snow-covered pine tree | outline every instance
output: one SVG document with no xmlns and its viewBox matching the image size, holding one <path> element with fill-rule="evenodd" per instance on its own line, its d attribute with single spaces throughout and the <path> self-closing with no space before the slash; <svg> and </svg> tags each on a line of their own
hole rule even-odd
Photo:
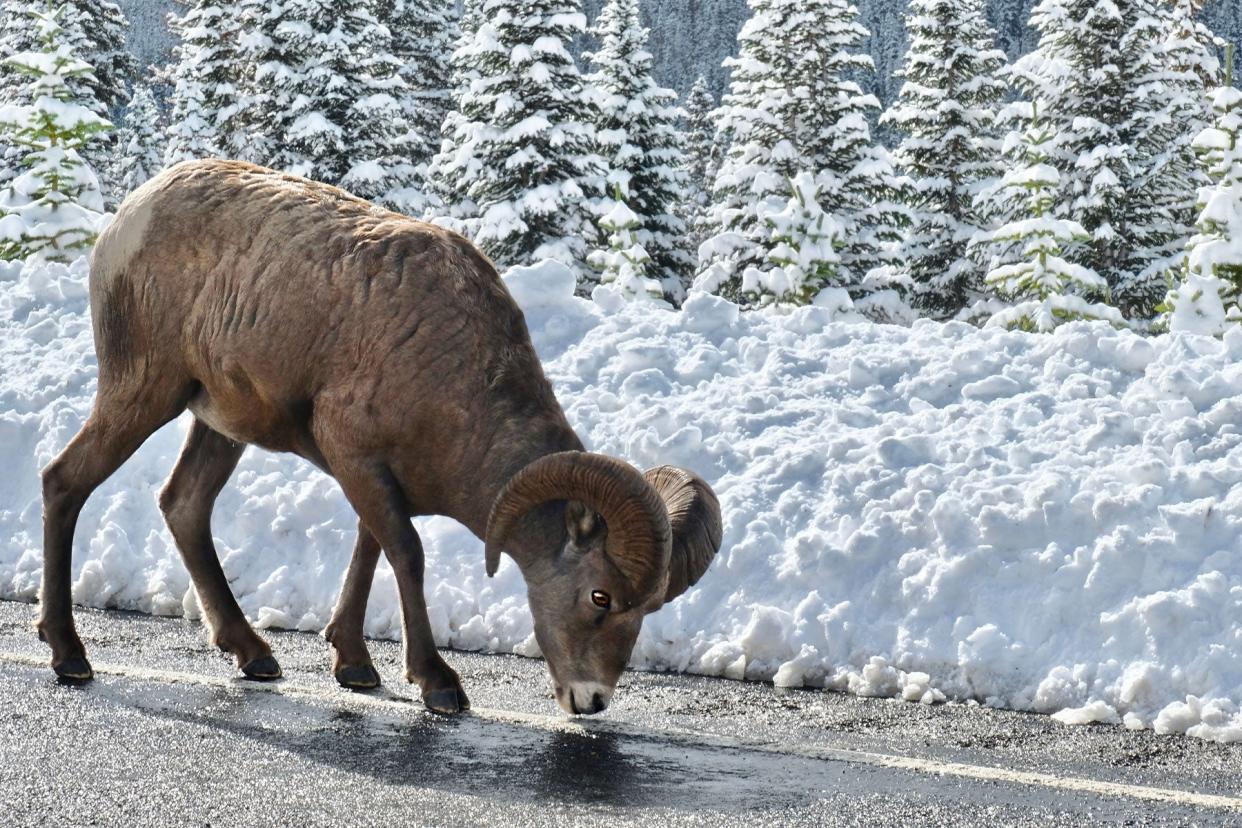
<svg viewBox="0 0 1242 828">
<path fill-rule="evenodd" d="M 891 199 L 898 184 L 888 153 L 872 141 L 867 116 L 880 105 L 850 78 L 871 68 L 871 58 L 856 52 L 867 32 L 857 21 L 857 10 L 845 0 L 749 0 L 754 14 L 739 35 L 740 57 L 727 61 L 733 71 L 730 90 L 723 100 L 720 128 L 732 141 L 715 180 L 711 218 L 715 235 L 703 245 L 707 255 L 695 286 L 750 305 L 760 304 L 764 297 L 743 289 L 742 278 L 748 268 L 768 269 L 772 241 L 765 217 L 784 209 L 790 196 L 787 183 L 803 171 L 815 175 L 822 210 L 841 224 L 843 244 L 833 286 L 847 288 L 865 312 L 882 319 L 894 315 L 886 272 L 907 213 Z"/>
<path fill-rule="evenodd" d="M 1166 31 L 1164 46 L 1167 57 L 1167 64 L 1178 77 L 1188 73 L 1197 76 L 1192 88 L 1201 90 L 1217 88 L 1222 82 L 1224 68 L 1219 58 L 1219 53 L 1225 46 L 1224 41 L 1210 30 L 1202 21 L 1203 0 L 1173 0 L 1171 13 L 1162 16 Z M 1196 103 L 1200 109 L 1209 110 L 1207 117 L 1210 121 L 1210 108 L 1205 97 Z"/>
<path fill-rule="evenodd" d="M 992 266 L 984 280 L 1000 295 L 1001 303 L 990 303 L 988 325 L 1031 331 L 1047 331 L 1064 322 L 1082 319 L 1104 319 L 1121 326 L 1125 322 L 1118 310 L 1097 300 L 1108 298 L 1108 285 L 1097 273 L 1064 258 L 1065 246 L 1091 239 L 1083 227 L 1073 220 L 1057 218 L 1055 211 L 1062 176 L 1048 161 L 1055 146 L 1055 128 L 1041 118 L 1036 104 L 1016 102 L 1009 109 L 1027 124 L 1021 132 L 1010 132 L 1003 149 L 1012 165 L 999 184 L 1012 200 L 1026 205 L 1017 218 L 992 232 L 990 238 L 998 253 L 996 261 L 1005 263 Z"/>
<path fill-rule="evenodd" d="M 605 164 L 608 186 L 620 188 L 626 208 L 637 216 L 636 239 L 651 260 L 646 272 L 662 284 L 666 299 L 675 306 L 683 299 L 696 261 L 688 253 L 685 221 L 676 213 L 687 198 L 685 160 L 677 122 L 683 113 L 676 105 L 675 92 L 657 85 L 652 76 L 652 55 L 646 51 L 647 31 L 640 25 L 638 0 L 608 0 L 593 28 L 600 49 L 587 56 L 594 67 L 587 80 L 595 94 L 593 111 L 598 150 Z"/>
<path fill-rule="evenodd" d="M 1194 143 L 1211 182 L 1199 191 L 1197 233 L 1189 243 L 1181 271 L 1181 280 L 1166 299 L 1170 329 L 1212 334 L 1223 333 L 1227 324 L 1242 321 L 1242 211 L 1242 92 L 1232 85 L 1232 75 L 1229 71 L 1224 83 L 1211 96 L 1216 122 L 1196 136 Z"/>
<path fill-rule="evenodd" d="M 174 61 L 167 79 L 172 88 L 164 154 L 166 166 L 187 160 L 211 157 L 238 157 L 255 160 L 254 156 L 239 151 L 243 143 L 249 148 L 255 146 L 258 136 L 252 134 L 242 141 L 243 129 L 233 127 L 232 119 L 238 111 L 240 63 L 238 42 L 242 17 L 231 3 L 223 3 L 218 0 L 190 0 L 182 17 L 169 17 L 169 27 L 181 40 L 173 52 Z"/>
<path fill-rule="evenodd" d="M 36 24 L 32 22 L 32 13 L 43 10 L 46 4 L 40 0 L 0 0 L 0 55 L 10 56 L 36 48 L 39 44 Z M 0 105 L 7 104 L 24 103 L 23 97 L 29 84 L 26 76 L 6 60 L 0 59 Z"/>
<path fill-rule="evenodd" d="M 1153 122 L 1152 129 L 1165 136 L 1165 150 L 1153 160 L 1151 175 L 1154 201 L 1186 232 L 1182 238 L 1170 239 L 1170 270 L 1180 270 L 1185 239 L 1193 230 L 1199 211 L 1196 205 L 1200 189 L 1210 182 L 1193 146 L 1194 138 L 1213 123 L 1210 92 L 1222 84 L 1222 68 L 1217 53 L 1218 39 L 1197 19 L 1199 0 L 1177 0 L 1161 20 L 1164 30 L 1163 76 L 1157 92 L 1166 103 L 1162 120 Z"/>
<path fill-rule="evenodd" d="M 359 195 L 401 209 L 389 196 L 409 188 L 413 171 L 406 158 L 407 127 L 397 96 L 406 88 L 398 73 L 400 63 L 392 52 L 392 33 L 376 19 L 374 0 L 343 6 L 331 0 L 289 0 L 277 6 L 251 0 L 244 8 L 247 31 L 240 40 L 242 88 L 236 119 L 242 138 L 252 146 L 251 161 L 346 188 Z"/>
<path fill-rule="evenodd" d="M 832 297 L 831 305 L 848 307 L 852 304 L 846 292 L 832 286 L 840 260 L 837 250 L 843 245 L 840 226 L 819 206 L 821 198 L 818 186 L 810 173 L 802 172 L 789 182 L 790 197 L 783 210 L 766 214 L 763 219 L 770 231 L 771 245 L 767 252 L 768 268 L 750 267 L 742 275 L 742 291 L 760 296 L 760 304 L 803 305 L 814 303 L 821 295 L 843 294 Z"/>
<path fill-rule="evenodd" d="M 80 100 L 97 100 L 99 107 L 96 113 L 109 121 L 118 118 L 129 100 L 129 89 L 138 76 L 137 62 L 127 48 L 125 36 L 129 23 L 119 6 L 108 0 L 68 0 L 67 4 L 74 13 L 66 14 L 66 36 L 81 59 L 93 67 L 93 71 L 80 81 L 89 88 L 89 93 L 74 89 Z M 100 134 L 83 148 L 82 157 L 98 175 L 107 208 L 112 209 L 119 203 L 116 184 L 111 179 L 111 163 L 116 147 L 116 133 L 111 131 Z"/>
<path fill-rule="evenodd" d="M 708 228 L 704 227 L 710 205 L 712 188 L 721 159 L 717 140 L 714 114 L 717 104 L 705 77 L 701 74 L 686 95 L 683 108 L 685 112 L 684 128 L 687 181 L 686 200 L 680 212 L 686 222 L 689 242 L 688 247 L 696 263 L 698 246 L 705 240 Z"/>
<path fill-rule="evenodd" d="M 717 102 L 710 90 L 705 77 L 700 75 L 685 97 L 683 109 L 685 113 L 684 123 L 686 168 L 690 192 L 699 196 L 704 205 L 709 197 L 717 169 L 721 160 L 716 137 L 716 126 L 714 118 Z"/>
<path fill-rule="evenodd" d="M 465 45 L 476 33 L 483 19 L 485 0 L 461 0 L 461 15 L 459 29 L 459 39 L 457 45 Z"/>
<path fill-rule="evenodd" d="M 117 4 L 105 0 L 67 0 L 60 21 L 62 42 L 73 47 L 80 59 L 94 68 L 90 75 L 67 79 L 74 97 L 94 107 L 96 114 L 105 119 L 116 116 L 128 101 L 128 87 L 137 74 L 136 61 L 126 49 L 124 33 L 129 24 Z M 0 5 L 0 55 L 10 55 L 39 48 L 39 42 L 30 12 L 45 9 L 45 3 L 40 0 L 4 0 Z M 108 205 L 115 205 L 109 174 L 109 163 L 115 147 L 115 135 L 103 132 L 81 150 L 83 158 L 96 171 Z M 9 67 L 0 69 L 0 103 L 31 103 L 23 97 L 27 81 L 19 71 Z M 15 158 L 21 157 L 20 149 L 0 147 L 0 184 L 16 174 Z"/>
<path fill-rule="evenodd" d="M 79 154 L 97 136 L 111 128 L 109 122 L 97 114 L 98 102 L 90 100 L 90 84 L 80 84 L 76 96 L 70 80 L 89 81 L 91 66 L 78 58 L 65 29 L 59 23 L 60 16 L 74 14 L 64 6 L 33 13 L 40 49 L 11 55 L 6 62 L 28 76 L 27 105 L 9 104 L 0 106 L 0 131 L 9 143 L 27 150 L 23 162 L 26 169 L 0 193 L 0 260 L 33 257 L 65 262 L 89 247 L 97 235 L 104 204 L 97 177 Z"/>
<path fill-rule="evenodd" d="M 160 114 L 149 87 L 143 83 L 134 87 L 124 118 L 118 131 L 118 138 L 110 177 L 114 184 L 118 201 L 151 178 L 163 168 L 163 148 L 161 138 Z"/>
<path fill-rule="evenodd" d="M 471 48 L 482 20 L 482 0 L 465 0 L 453 50 L 449 60 L 451 72 L 451 104 L 440 127 L 440 145 L 428 164 L 424 188 L 430 199 L 427 217 L 460 232 L 466 232 L 464 219 L 477 215 L 477 206 L 466 194 L 470 180 L 477 176 L 479 160 L 469 156 L 467 147 L 472 134 L 464 111 L 475 81 L 481 76 Z"/>
<path fill-rule="evenodd" d="M 394 53 L 392 32 L 373 15 L 375 2 L 366 3 L 366 13 L 357 7 L 345 16 L 345 21 L 353 19 L 357 28 L 350 55 L 342 58 L 341 71 L 351 82 L 356 96 L 345 109 L 342 121 L 348 143 L 345 171 L 339 181 L 342 186 L 358 195 L 402 212 L 418 214 L 426 208 L 426 199 L 419 187 L 421 175 L 412 158 L 420 149 L 410 143 L 414 140 L 400 98 L 406 94 L 406 85 L 401 75 L 403 60 Z"/>
<path fill-rule="evenodd" d="M 407 87 L 399 97 L 410 132 L 405 142 L 409 162 L 417 166 L 427 164 L 439 148 L 441 127 L 452 106 L 452 74 L 450 61 L 457 29 L 456 15 L 452 4 L 437 0 L 387 0 L 379 19 L 391 32 L 393 54 L 399 62 L 398 72 Z"/>
<path fill-rule="evenodd" d="M 99 114 L 106 117 L 114 114 L 129 102 L 129 89 L 138 76 L 138 64 L 127 48 L 125 36 L 129 23 L 119 6 L 108 0 L 68 0 L 67 4 L 79 13 L 79 24 L 76 29 L 66 28 L 66 34 L 77 40 L 74 44 L 81 59 L 93 67 L 90 77 L 82 80 L 90 89 L 91 97 L 100 102 L 105 110 Z"/>
<path fill-rule="evenodd" d="M 600 220 L 601 235 L 607 239 L 608 248 L 594 251 L 588 256 L 588 262 L 599 271 L 599 283 L 592 295 L 599 301 L 606 301 L 603 297 L 609 292 L 626 302 L 638 301 L 661 302 L 665 297 L 665 289 L 661 282 L 651 276 L 653 262 L 638 237 L 641 226 L 640 217 L 627 206 L 623 192 L 618 183 L 612 203 Z"/>
<path fill-rule="evenodd" d="M 1114 302 L 1132 319 L 1149 319 L 1165 292 L 1164 270 L 1189 230 L 1169 206 L 1189 197 L 1172 198 L 1160 173 L 1171 141 L 1170 102 L 1161 12 L 1155 0 L 1044 0 L 1032 11 L 1031 22 L 1040 35 L 1038 48 L 1014 63 L 1010 77 L 1022 100 L 1038 102 L 1057 138 L 1047 154 L 1060 173 L 1062 186 L 1056 214 L 1079 222 L 1091 236 L 1089 242 L 1076 248 L 1073 259 L 1106 279 Z"/>
<path fill-rule="evenodd" d="M 590 105 L 578 68 L 566 47 L 586 28 L 576 0 L 483 0 L 477 6 L 478 26 L 454 56 L 457 109 L 446 119 L 444 141 L 430 173 L 445 186 L 444 199 L 456 224 L 502 266 L 553 257 L 576 270 L 584 293 L 596 282 L 584 261 L 594 237 L 593 206 L 602 192 L 602 161 L 595 152 Z"/>
<path fill-rule="evenodd" d="M 983 293 L 983 267 L 966 255 L 969 241 L 988 226 L 973 199 L 982 185 L 1001 176 L 998 152 L 1000 144 L 994 123 L 996 112 L 1007 90 L 999 75 L 1007 59 L 994 45 L 996 36 L 986 21 L 983 0 L 912 0 L 907 10 L 906 29 L 910 42 L 903 69 L 897 74 L 904 80 L 895 102 L 880 120 L 903 136 L 893 155 L 898 170 L 912 180 L 902 191 L 913 218 L 904 240 L 902 266 L 912 279 L 912 305 L 925 314 L 942 318 L 954 315 L 974 302 Z"/>
<path fill-rule="evenodd" d="M 45 5 L 41 0 L 0 0 L 0 56 L 9 56 L 39 48 L 37 28 L 31 13 L 41 11 Z M 26 98 L 28 86 L 28 78 L 14 66 L 0 57 L 0 106 L 26 104 L 31 103 Z M 21 159 L 26 152 L 20 147 L 9 143 L 0 135 L 0 188 L 19 174 L 21 170 Z"/>
<path fill-rule="evenodd" d="M 118 5 L 108 0 L 71 0 L 79 13 L 79 29 L 72 33 L 82 38 L 76 44 L 79 56 L 92 67 L 91 77 L 83 79 L 91 89 L 91 96 L 102 105 L 97 115 L 110 120 L 116 119 L 129 102 L 129 89 L 138 78 L 138 63 L 125 44 L 125 33 L 129 28 L 129 22 Z M 116 152 L 117 133 L 107 132 L 98 135 L 97 139 L 83 147 L 82 157 L 98 175 L 103 189 L 103 203 L 111 210 L 120 202 L 116 181 L 112 181 L 111 170 L 112 155 Z"/>
</svg>

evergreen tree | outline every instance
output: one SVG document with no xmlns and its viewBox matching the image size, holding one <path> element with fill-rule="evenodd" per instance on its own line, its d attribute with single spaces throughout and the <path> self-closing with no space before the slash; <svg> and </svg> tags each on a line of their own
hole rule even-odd
<svg viewBox="0 0 1242 828">
<path fill-rule="evenodd" d="M 114 183 L 118 201 L 158 173 L 163 168 L 163 150 L 160 138 L 160 116 L 150 89 L 145 85 L 139 85 L 134 88 L 124 119 L 119 130 L 115 156 L 112 164 L 111 179 Z"/>
<path fill-rule="evenodd" d="M 1226 324 L 1242 321 L 1242 218 L 1242 121 L 1242 93 L 1231 84 L 1231 76 L 1211 96 L 1216 122 L 1197 136 L 1194 142 L 1211 183 L 1199 191 L 1197 233 L 1190 241 L 1182 267 L 1181 282 L 1169 295 L 1165 304 L 1171 311 L 1169 322 L 1171 329 L 1216 334 L 1223 333 Z"/>
<path fill-rule="evenodd" d="M 1213 33 L 1202 21 L 1203 0 L 1173 0 L 1171 13 L 1163 18 L 1166 24 L 1165 45 L 1168 64 L 1179 79 L 1187 74 L 1195 76 L 1195 80 L 1189 84 L 1189 88 L 1201 90 L 1213 89 L 1221 85 L 1224 69 L 1217 53 L 1224 48 L 1224 41 Z M 1194 102 L 1197 109 L 1211 109 L 1206 103 L 1207 97 L 1202 95 L 1201 100 Z M 1210 111 L 1206 117 L 1210 120 Z"/>
<path fill-rule="evenodd" d="M 601 235 L 607 238 L 608 249 L 593 251 L 587 259 L 599 272 L 599 285 L 592 294 L 600 301 L 606 291 L 612 291 L 624 301 L 662 301 L 666 295 L 662 283 L 650 276 L 652 260 L 638 238 L 641 223 L 638 215 L 626 205 L 623 194 L 618 184 L 612 206 L 600 220 Z"/>
<path fill-rule="evenodd" d="M 411 132 L 401 100 L 408 91 L 400 73 L 403 63 L 392 50 L 392 33 L 369 13 L 364 16 L 355 12 L 360 27 L 350 55 L 341 65 L 342 72 L 352 68 L 349 78 L 357 96 L 344 110 L 343 123 L 348 145 L 341 185 L 356 194 L 401 212 L 422 213 L 427 202 L 419 188 L 421 173 L 413 161 L 422 148 L 413 143 L 417 136 Z"/>
<path fill-rule="evenodd" d="M 80 80 L 88 89 L 73 91 L 80 101 L 97 101 L 96 114 L 108 120 L 118 118 L 129 101 L 129 88 L 138 75 L 137 63 L 126 47 L 125 34 L 130 24 L 117 4 L 106 0 L 71 0 L 65 22 L 66 35 L 81 59 L 92 66 L 92 73 Z M 100 134 L 82 149 L 83 158 L 99 177 L 106 208 L 113 209 L 120 199 L 110 175 L 111 160 L 115 151 L 116 133 L 109 131 Z"/>
<path fill-rule="evenodd" d="M 400 64 L 392 51 L 392 34 L 373 14 L 374 3 L 364 2 L 345 8 L 329 0 L 289 0 L 275 7 L 251 0 L 244 13 L 248 31 L 240 40 L 242 88 L 236 119 L 239 129 L 228 131 L 251 145 L 251 159 L 268 166 L 346 188 L 360 196 L 402 209 L 401 197 L 412 184 L 413 168 L 406 159 L 408 132 L 398 97 L 406 88 L 398 73 Z"/>
<path fill-rule="evenodd" d="M 478 173 L 479 160 L 469 157 L 467 146 L 472 132 L 464 112 L 471 95 L 474 82 L 480 78 L 479 66 L 471 48 L 482 20 L 482 0 L 464 0 L 458 35 L 450 60 L 451 78 L 451 105 L 441 125 L 439 148 L 429 163 L 425 179 L 425 189 L 430 198 L 429 212 L 436 221 L 460 232 L 467 232 L 464 219 L 478 215 L 477 205 L 467 195 L 469 184 Z"/>
<path fill-rule="evenodd" d="M 404 84 L 392 93 L 400 108 L 403 122 L 388 169 L 389 189 L 381 199 L 393 208 L 412 215 L 421 215 L 430 211 L 436 204 L 428 178 L 428 165 L 439 147 L 442 124 L 452 106 L 450 57 L 457 18 L 453 5 L 433 0 L 380 0 L 378 19 L 390 32 L 392 56 L 397 60 L 396 73 Z"/>
<path fill-rule="evenodd" d="M 620 188 L 627 208 L 637 215 L 636 238 L 650 259 L 649 273 L 663 285 L 666 298 L 675 305 L 683 299 L 694 263 L 687 250 L 686 225 L 676 213 L 687 197 L 685 159 L 676 122 L 682 113 L 675 105 L 675 92 L 657 85 L 651 75 L 652 56 L 646 50 L 647 31 L 639 24 L 638 0 L 609 0 L 593 28 L 601 47 L 589 57 L 595 69 L 588 79 L 596 94 L 594 114 L 597 145 L 604 162 L 609 184 Z"/>
<path fill-rule="evenodd" d="M 880 120 L 903 135 L 894 155 L 898 170 L 912 180 L 904 192 L 913 222 L 904 241 L 903 265 L 912 279 L 912 303 L 926 314 L 943 318 L 960 312 L 983 293 L 983 269 L 966 254 L 970 240 L 988 226 L 973 199 L 981 185 L 1001 175 L 993 116 L 1007 90 L 998 73 L 1006 63 L 1004 54 L 993 47 L 994 37 L 978 0 L 912 0 L 907 12 L 907 32 L 911 43 L 900 75 L 904 80 L 896 101 Z"/>
<path fill-rule="evenodd" d="M 446 121 L 441 151 L 433 163 L 432 174 L 445 187 L 444 201 L 452 207 L 451 216 L 501 267 L 543 258 L 555 258 L 578 270 L 583 292 L 596 280 L 585 270 L 585 258 L 593 235 L 592 206 L 601 193 L 602 163 L 595 151 L 590 105 L 579 72 L 566 46 L 586 28 L 576 0 L 483 0 L 477 7 L 478 26 L 454 55 L 457 109 Z"/>
<path fill-rule="evenodd" d="M 77 27 L 66 27 L 66 34 L 75 40 L 74 44 L 82 60 L 92 65 L 92 72 L 83 81 L 90 91 L 90 96 L 83 96 L 83 100 L 92 99 L 100 102 L 102 116 L 114 115 L 129 102 L 129 88 L 138 76 L 137 62 L 127 48 L 125 34 L 130 24 L 118 5 L 108 0 L 71 0 L 67 4 L 79 13 Z M 107 146 L 106 142 L 95 142 L 100 146 Z"/>
<path fill-rule="evenodd" d="M 126 49 L 125 31 L 129 24 L 118 6 L 106 0 L 71 0 L 65 4 L 58 23 L 62 27 L 61 42 L 72 47 L 80 59 L 94 68 L 88 75 L 67 79 L 74 98 L 94 107 L 95 114 L 105 119 L 117 116 L 128 101 L 128 86 L 137 75 L 136 62 Z M 11 55 L 39 48 L 40 43 L 30 12 L 44 9 L 45 4 L 39 0 L 3 0 L 0 4 L 0 55 Z M 98 174 L 107 205 L 115 204 L 107 174 L 115 143 L 115 134 L 104 132 L 82 148 L 82 157 Z M 23 97 L 27 83 L 22 73 L 11 67 L 0 68 L 0 103 L 29 104 Z M 0 146 L 0 184 L 16 173 L 16 159 L 22 157 L 20 148 Z"/>
<path fill-rule="evenodd" d="M 703 246 L 708 255 L 695 286 L 752 305 L 764 300 L 743 287 L 743 275 L 751 268 L 767 269 L 771 239 L 765 216 L 782 211 L 789 197 L 788 182 L 804 171 L 815 175 L 821 209 L 841 225 L 843 246 L 833 282 L 848 289 L 866 312 L 878 317 L 890 314 L 884 296 L 869 296 L 892 285 L 887 273 L 906 213 L 891 200 L 898 182 L 886 151 L 872 142 L 867 117 L 880 106 L 874 96 L 864 94 L 851 75 L 871 69 L 871 59 L 855 51 L 868 32 L 857 23 L 857 11 L 844 0 L 750 0 L 754 14 L 739 36 L 740 56 L 727 62 L 734 69 L 730 89 L 723 102 L 721 129 L 732 141 L 715 181 L 711 219 L 716 235 Z"/>
<path fill-rule="evenodd" d="M 41 0 L 0 0 L 0 56 L 10 56 L 39 48 L 38 29 L 31 14 L 41 11 L 45 5 Z M 0 57 L 0 106 L 30 104 L 27 98 L 28 78 L 8 61 Z M 0 187 L 20 174 L 21 160 L 25 153 L 22 147 L 8 143 L 0 136 Z"/>
<path fill-rule="evenodd" d="M 230 5 L 223 5 L 215 0 L 190 0 L 183 16 L 169 18 L 170 29 L 180 37 L 180 43 L 173 51 L 174 63 L 168 78 L 172 90 L 164 156 L 167 166 L 185 160 L 213 157 L 239 157 L 257 161 L 256 156 L 239 152 L 243 130 L 232 128 L 239 106 L 239 39 L 241 19 Z M 249 133 L 246 147 L 253 147 L 259 136 Z"/>
<path fill-rule="evenodd" d="M 450 61 L 456 29 L 456 18 L 451 4 L 435 0 L 390 0 L 381 20 L 392 33 L 392 51 L 399 63 L 398 71 L 406 87 L 400 98 L 410 133 L 405 142 L 409 161 L 416 165 L 427 165 L 439 147 L 441 126 L 452 107 L 452 75 Z"/>
<path fill-rule="evenodd" d="M 789 183 L 790 199 L 782 210 L 764 215 L 764 222 L 770 230 L 771 245 L 767 252 L 767 268 L 750 267 L 743 274 L 743 291 L 762 297 L 759 304 L 780 304 L 803 305 L 812 303 L 822 292 L 831 291 L 840 259 L 837 250 L 843 243 L 840 226 L 819 207 L 820 195 L 818 186 L 810 173 L 802 172 Z"/>
<path fill-rule="evenodd" d="M 1234 46 L 1234 63 L 1229 67 L 1236 76 L 1240 69 L 1237 49 L 1242 46 L 1242 0 L 1205 0 L 1202 4 L 1202 19 L 1211 31 L 1221 38 L 1223 42 Z"/>
<path fill-rule="evenodd" d="M 89 247 L 96 237 L 104 205 L 97 177 L 79 154 L 94 138 L 110 128 L 110 124 L 96 113 L 98 102 L 89 100 L 90 83 L 82 83 L 76 96 L 70 81 L 89 81 L 91 66 L 78 58 L 66 30 L 58 23 L 65 7 L 32 13 L 41 49 L 14 54 L 5 61 L 30 78 L 27 93 L 28 105 L 0 105 L 0 129 L 9 143 L 27 150 L 23 162 L 26 168 L 0 195 L 0 259 L 35 257 L 65 262 Z"/>
<path fill-rule="evenodd" d="M 1165 292 L 1163 272 L 1187 233 L 1185 212 L 1176 210 L 1190 196 L 1169 194 L 1164 169 L 1174 132 L 1182 126 L 1170 121 L 1170 91 L 1163 29 L 1155 0 L 1044 0 L 1033 10 L 1031 22 L 1041 35 L 1037 50 L 1015 62 L 1011 78 L 1023 99 L 1039 103 L 1057 137 L 1048 157 L 1060 173 L 1062 184 L 1057 213 L 1080 223 L 1091 237 L 1075 251 L 1075 261 L 1103 276 L 1120 308 L 1132 319 L 1149 318 Z"/>
<path fill-rule="evenodd" d="M 1158 92 L 1166 102 L 1161 121 L 1153 122 L 1152 128 L 1165 136 L 1165 149 L 1152 161 L 1153 200 L 1186 232 L 1179 238 L 1171 239 L 1171 256 L 1177 262 L 1181 261 L 1180 248 L 1194 226 L 1198 212 L 1196 203 L 1200 189 L 1211 183 L 1193 148 L 1194 138 L 1212 124 L 1212 109 L 1209 91 L 1222 85 L 1221 64 L 1216 53 L 1218 41 L 1197 18 L 1197 0 L 1175 0 L 1171 11 L 1161 21 L 1164 26 L 1164 78 Z"/>
<path fill-rule="evenodd" d="M 1081 319 L 1105 319 L 1120 325 L 1124 320 L 1116 309 L 1096 301 L 1107 298 L 1108 288 L 1104 280 L 1091 270 L 1068 261 L 1063 255 L 1066 245 L 1090 239 L 1084 228 L 1073 220 L 1057 218 L 1055 212 L 1061 178 L 1057 169 L 1048 162 L 1056 142 L 1055 128 L 1040 118 L 1036 105 L 1018 103 L 1011 109 L 1027 122 L 1024 131 L 1011 134 L 1006 143 L 1006 155 L 1012 166 L 1000 183 L 1011 199 L 1026 204 L 1020 218 L 993 231 L 990 241 L 999 247 L 998 260 L 1006 263 L 993 266 L 984 278 L 1009 307 L 990 307 L 991 316 L 987 324 L 1032 331 L 1048 331 L 1063 322 Z"/>
<path fill-rule="evenodd" d="M 39 48 L 37 25 L 32 22 L 32 14 L 43 10 L 46 4 L 40 0 L 0 0 L 0 55 L 9 56 Z M 28 78 L 7 60 L 0 59 L 0 105 L 9 104 L 28 103 L 24 98 L 28 85 Z"/>
<path fill-rule="evenodd" d="M 700 75 L 685 98 L 685 152 L 687 180 L 686 199 L 680 211 L 688 226 L 689 250 L 697 263 L 697 248 L 706 238 L 707 216 L 711 200 L 711 192 L 720 161 L 714 117 L 716 102 L 704 76 Z"/>
</svg>

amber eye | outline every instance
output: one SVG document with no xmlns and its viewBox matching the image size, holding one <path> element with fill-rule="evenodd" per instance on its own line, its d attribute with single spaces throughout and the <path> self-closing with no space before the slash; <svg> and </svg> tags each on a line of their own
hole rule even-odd
<svg viewBox="0 0 1242 828">
<path fill-rule="evenodd" d="M 598 590 L 593 590 L 590 595 L 592 603 L 596 606 L 602 609 L 608 609 L 611 603 L 611 599 L 608 593 Z"/>
</svg>

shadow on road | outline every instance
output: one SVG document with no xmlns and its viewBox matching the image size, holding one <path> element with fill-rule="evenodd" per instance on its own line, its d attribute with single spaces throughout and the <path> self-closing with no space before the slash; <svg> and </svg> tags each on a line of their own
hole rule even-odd
<svg viewBox="0 0 1242 828">
<path fill-rule="evenodd" d="M 766 803 L 796 804 L 818 800 L 829 786 L 828 763 L 755 751 L 710 747 L 592 729 L 588 721 L 580 731 L 558 731 L 466 715 L 444 719 L 413 706 L 404 715 L 381 710 L 361 712 L 279 694 L 233 688 L 184 685 L 147 686 L 127 680 L 97 683 L 79 690 L 101 696 L 111 703 L 157 717 L 216 730 L 253 742 L 255 751 L 282 751 L 353 774 L 364 774 L 389 785 L 405 785 L 463 793 L 506 802 L 585 803 L 624 806 L 655 806 L 677 808 L 747 808 Z"/>
</svg>

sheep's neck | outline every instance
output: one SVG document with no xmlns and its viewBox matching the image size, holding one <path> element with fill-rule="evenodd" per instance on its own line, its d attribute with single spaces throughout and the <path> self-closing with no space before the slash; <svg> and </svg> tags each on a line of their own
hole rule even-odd
<svg viewBox="0 0 1242 828">
<path fill-rule="evenodd" d="M 512 476 L 534 461 L 550 454 L 565 451 L 583 451 L 583 443 L 568 426 L 552 423 L 538 430 L 542 434 L 498 434 L 483 457 L 472 464 L 473 473 L 464 473 L 460 479 L 474 481 L 470 492 L 463 498 L 460 513 L 449 515 L 464 525 L 480 538 L 485 538 L 487 522 L 492 505 L 502 489 Z M 519 549 L 537 548 L 546 542 L 549 528 L 539 525 L 550 521 L 522 521 L 509 544 L 515 551 Z M 563 534 L 563 521 L 555 518 L 555 530 L 552 534 Z"/>
</svg>

